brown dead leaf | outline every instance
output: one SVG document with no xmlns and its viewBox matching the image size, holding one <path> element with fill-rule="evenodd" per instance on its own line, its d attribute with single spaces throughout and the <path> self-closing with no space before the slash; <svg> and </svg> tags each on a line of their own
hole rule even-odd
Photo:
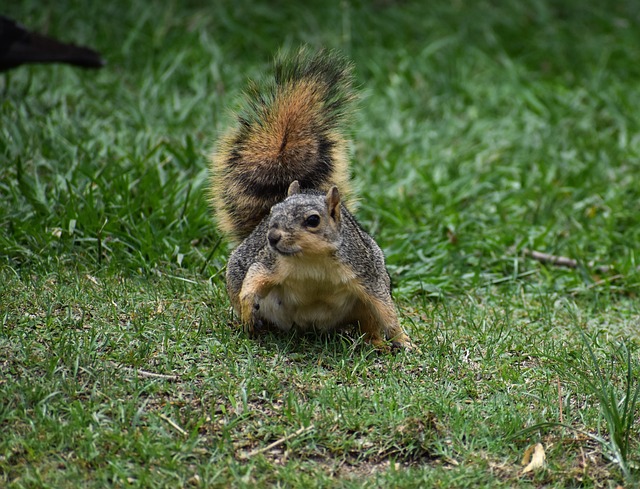
<svg viewBox="0 0 640 489">
<path fill-rule="evenodd" d="M 546 458 L 545 452 L 542 443 L 538 443 L 527 448 L 523 457 L 521 464 L 525 466 L 521 473 L 521 474 L 525 474 L 541 468 L 544 466 Z"/>
</svg>

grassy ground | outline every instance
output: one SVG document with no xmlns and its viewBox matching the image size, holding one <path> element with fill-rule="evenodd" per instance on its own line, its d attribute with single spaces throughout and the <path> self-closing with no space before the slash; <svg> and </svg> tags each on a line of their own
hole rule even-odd
<svg viewBox="0 0 640 489">
<path fill-rule="evenodd" d="M 640 91 L 640 9 L 635 2 L 392 2 L 181 2 L 58 2 L 49 7 L 27 0 L 6 7 L 5 13 L 41 31 L 98 48 L 108 60 L 107 68 L 92 73 L 66 67 L 22 67 L 0 77 L 0 487 L 249 487 L 273 485 L 283 487 L 632 487 L 638 480 L 640 426 L 637 397 L 640 374 L 640 273 L 636 247 L 640 239 Z M 362 95 L 354 128 L 354 175 L 362 194 L 359 217 L 385 250 L 403 323 L 420 349 L 416 353 L 377 354 L 351 333 L 329 336 L 265 335 L 253 341 L 234 329 L 222 277 L 228 249 L 219 240 L 205 199 L 206 155 L 225 126 L 247 78 L 266 74 L 276 49 L 301 43 L 342 49 L 354 61 Z M 522 475 L 524 451 L 540 442 L 546 453 L 546 466 Z M 579 263 L 571 269 L 544 264 L 527 256 L 526 249 L 570 257 Z"/>
</svg>

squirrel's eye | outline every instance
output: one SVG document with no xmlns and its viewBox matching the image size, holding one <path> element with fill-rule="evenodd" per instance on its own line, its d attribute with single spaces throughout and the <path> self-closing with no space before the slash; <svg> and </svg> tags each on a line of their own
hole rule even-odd
<svg viewBox="0 0 640 489">
<path fill-rule="evenodd" d="M 314 228 L 318 226 L 320 223 L 320 216 L 316 214 L 312 214 L 306 218 L 304 223 L 306 227 Z"/>
</svg>

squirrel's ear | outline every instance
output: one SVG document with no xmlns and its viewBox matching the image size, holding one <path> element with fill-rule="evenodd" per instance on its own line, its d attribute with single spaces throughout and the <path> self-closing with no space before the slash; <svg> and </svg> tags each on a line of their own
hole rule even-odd
<svg viewBox="0 0 640 489">
<path fill-rule="evenodd" d="M 329 214 L 335 221 L 340 222 L 340 197 L 339 192 L 336 186 L 332 186 L 329 190 L 326 195 L 326 203 Z"/>
<path fill-rule="evenodd" d="M 301 191 L 299 182 L 295 179 L 290 185 L 288 189 L 287 196 L 289 196 L 300 193 Z"/>
</svg>

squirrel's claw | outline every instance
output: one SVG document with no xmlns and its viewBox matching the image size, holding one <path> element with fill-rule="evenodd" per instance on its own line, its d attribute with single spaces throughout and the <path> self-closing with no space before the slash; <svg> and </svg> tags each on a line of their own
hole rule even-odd
<svg viewBox="0 0 640 489">
<path fill-rule="evenodd" d="M 407 350 L 411 350 L 415 349 L 415 347 L 406 333 L 401 333 L 391 338 L 390 338 L 393 349 L 399 349 L 401 348 Z"/>
<path fill-rule="evenodd" d="M 391 345 L 392 349 L 396 350 L 400 350 L 411 351 L 416 350 L 416 346 L 410 341 L 408 337 L 406 339 L 400 340 L 392 340 Z"/>
</svg>

